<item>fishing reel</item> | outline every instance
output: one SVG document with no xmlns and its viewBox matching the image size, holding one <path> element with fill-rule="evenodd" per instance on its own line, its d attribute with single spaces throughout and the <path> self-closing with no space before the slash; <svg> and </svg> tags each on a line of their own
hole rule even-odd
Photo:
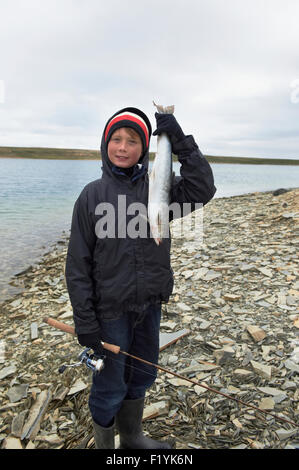
<svg viewBox="0 0 299 470">
<path fill-rule="evenodd" d="M 63 365 L 59 368 L 59 373 L 63 373 L 68 367 L 77 367 L 83 364 L 84 364 L 89 368 L 95 373 L 98 373 L 103 369 L 104 365 L 104 360 L 105 356 L 101 356 L 101 357 L 98 356 L 94 353 L 90 353 L 88 352 L 92 350 L 90 348 L 86 348 L 78 355 L 79 362 L 73 364 Z"/>
</svg>

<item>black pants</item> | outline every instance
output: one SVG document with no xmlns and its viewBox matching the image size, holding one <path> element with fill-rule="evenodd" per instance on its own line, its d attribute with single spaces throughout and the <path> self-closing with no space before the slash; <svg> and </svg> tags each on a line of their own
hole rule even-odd
<svg viewBox="0 0 299 470">
<path fill-rule="evenodd" d="M 93 420 L 98 424 L 105 427 L 110 425 L 114 417 L 120 408 L 124 399 L 135 399 L 144 397 L 146 391 L 154 382 L 158 371 L 153 367 L 136 360 L 129 358 L 122 354 L 117 355 L 106 350 L 105 368 L 98 374 L 93 374 L 93 380 L 89 400 L 89 407 Z M 124 351 L 154 363 L 158 363 L 159 351 L 159 336 L 161 309 L 161 305 L 150 305 L 144 314 L 133 312 L 126 312 L 118 320 L 101 321 L 101 339 L 105 342 L 117 345 Z"/>
</svg>

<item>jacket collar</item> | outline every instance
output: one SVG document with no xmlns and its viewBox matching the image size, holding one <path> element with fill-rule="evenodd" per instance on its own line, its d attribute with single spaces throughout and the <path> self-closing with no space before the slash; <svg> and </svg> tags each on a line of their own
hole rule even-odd
<svg viewBox="0 0 299 470">
<path fill-rule="evenodd" d="M 131 179 L 132 183 L 141 177 L 145 174 L 147 170 L 145 166 L 141 164 L 136 164 L 134 167 L 132 174 L 128 177 Z M 118 176 L 128 176 L 122 169 L 114 165 L 112 165 L 112 172 Z"/>
</svg>

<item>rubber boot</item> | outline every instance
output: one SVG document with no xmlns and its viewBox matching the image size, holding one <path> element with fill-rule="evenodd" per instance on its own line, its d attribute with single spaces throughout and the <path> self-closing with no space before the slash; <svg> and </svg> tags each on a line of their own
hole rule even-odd
<svg viewBox="0 0 299 470">
<path fill-rule="evenodd" d="M 124 400 L 121 408 L 116 416 L 116 426 L 119 432 L 120 441 L 120 445 L 119 449 L 170 449 L 175 447 L 166 442 L 161 442 L 150 438 L 144 435 L 142 431 L 142 420 L 144 405 L 144 398 L 131 400 Z"/>
<path fill-rule="evenodd" d="M 115 441 L 114 428 L 114 424 L 111 426 L 106 428 L 99 425 L 93 421 L 94 438 L 95 446 L 96 449 L 115 449 Z"/>
</svg>

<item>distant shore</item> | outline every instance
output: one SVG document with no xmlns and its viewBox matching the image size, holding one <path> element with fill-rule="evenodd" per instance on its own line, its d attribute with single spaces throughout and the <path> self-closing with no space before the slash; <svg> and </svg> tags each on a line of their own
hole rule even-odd
<svg viewBox="0 0 299 470">
<path fill-rule="evenodd" d="M 49 148 L 27 147 L 0 147 L 0 158 L 24 158 L 37 159 L 82 160 L 101 160 L 101 154 L 99 150 L 71 149 Z M 299 166 L 299 159 L 271 158 L 247 157 L 224 156 L 220 156 L 204 155 L 210 163 L 244 164 L 279 165 L 286 165 Z M 154 160 L 155 155 L 154 151 L 149 153 L 150 160 Z M 176 155 L 173 160 L 177 160 Z"/>
</svg>

